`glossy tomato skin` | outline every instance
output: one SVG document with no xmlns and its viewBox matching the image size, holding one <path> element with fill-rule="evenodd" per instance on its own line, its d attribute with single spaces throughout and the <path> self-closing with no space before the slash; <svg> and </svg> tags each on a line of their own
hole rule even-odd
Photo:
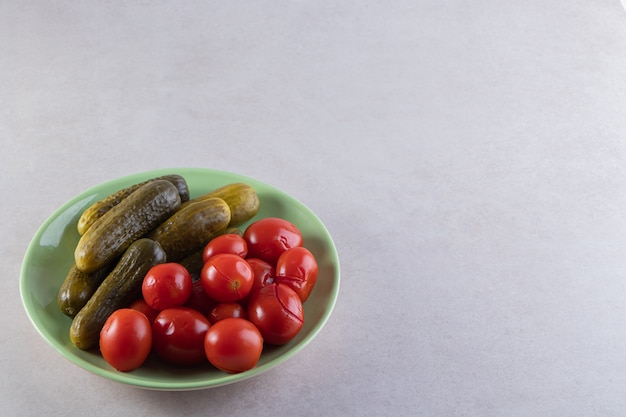
<svg viewBox="0 0 626 417">
<path fill-rule="evenodd" d="M 306 247 L 296 247 L 283 252 L 277 261 L 275 281 L 279 283 L 283 283 L 291 287 L 299 296 L 303 303 L 307 300 L 316 283 L 318 272 L 318 265 L 315 257 Z"/>
<path fill-rule="evenodd" d="M 243 238 L 248 242 L 248 258 L 260 258 L 275 266 L 277 260 L 281 253 L 290 248 L 304 245 L 301 231 L 292 223 L 282 218 L 268 217 L 256 221 L 249 225 L 244 232 Z"/>
<path fill-rule="evenodd" d="M 210 258 L 203 267 L 200 276 L 200 280 L 208 296 L 218 302 L 230 302 L 240 300 L 247 296 L 252 287 L 254 279 L 254 275 L 250 266 L 245 259 L 233 254 L 220 254 Z"/>
<path fill-rule="evenodd" d="M 114 311 L 107 319 L 100 333 L 100 339 L 99 341 L 101 353 L 106 362 L 119 371 L 126 372 L 137 368 L 143 364 L 151 351 L 152 345 L 152 334 L 150 322 L 146 316 L 140 311 L 128 308 L 125 308 Z"/>
<path fill-rule="evenodd" d="M 218 321 L 222 320 L 226 318 L 239 318 L 248 319 L 247 310 L 243 305 L 238 302 L 228 302 L 226 303 L 219 303 L 209 312 L 207 316 L 211 324 L 214 324 Z"/>
<path fill-rule="evenodd" d="M 193 365 L 201 363 L 206 360 L 204 349 L 204 337 L 210 326 L 209 320 L 198 311 L 185 307 L 174 307 L 162 310 L 152 324 L 153 346 L 156 355 L 167 362 L 178 365 Z"/>
<path fill-rule="evenodd" d="M 278 283 L 273 283 L 265 286 L 256 291 L 252 296 L 248 304 L 248 316 L 250 321 L 258 328 L 262 335 L 265 342 L 274 345 L 281 345 L 286 343 L 293 339 L 299 332 L 303 326 L 304 322 L 304 312 L 301 300 L 297 293 L 287 285 Z"/>
<path fill-rule="evenodd" d="M 141 312 L 145 314 L 151 325 L 158 314 L 160 312 L 154 309 L 147 304 L 144 299 L 138 299 L 132 303 L 128 308 L 134 309 Z"/>
<path fill-rule="evenodd" d="M 250 266 L 252 270 L 254 275 L 254 279 L 252 287 L 249 294 L 242 301 L 243 304 L 246 304 L 253 293 L 260 288 L 266 285 L 273 283 L 275 279 L 275 270 L 274 266 L 265 261 L 258 258 L 247 258 L 246 260 Z"/>
<path fill-rule="evenodd" d="M 263 347 L 263 339 L 259 330 L 250 321 L 240 318 L 227 318 L 216 323 L 207 331 L 204 344 L 206 357 L 210 363 L 220 370 L 230 373 L 237 373 L 246 371 L 255 367 L 261 355 Z"/>
<path fill-rule="evenodd" d="M 248 252 L 247 243 L 243 237 L 237 234 L 230 233 L 214 237 L 204 248 L 202 254 L 203 261 L 205 262 L 212 257 L 218 254 L 227 253 L 231 253 L 239 256 L 245 258 Z"/>
<path fill-rule="evenodd" d="M 167 263 L 159 264 L 151 268 L 144 278 L 142 285 L 142 294 L 143 298 L 150 307 L 159 311 L 164 309 L 183 305 L 191 295 L 192 289 L 192 279 L 188 270 L 180 263 Z"/>
</svg>

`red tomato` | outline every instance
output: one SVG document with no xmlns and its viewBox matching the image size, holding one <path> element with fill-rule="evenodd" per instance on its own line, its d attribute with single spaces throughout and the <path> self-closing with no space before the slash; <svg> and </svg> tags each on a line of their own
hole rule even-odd
<svg viewBox="0 0 626 417">
<path fill-rule="evenodd" d="M 237 373 L 249 370 L 255 367 L 261 355 L 263 347 L 263 339 L 259 330 L 250 322 L 241 318 L 227 318 L 216 323 L 207 331 L 204 344 L 206 356 L 209 362 L 219 369 L 229 373 Z"/>
<path fill-rule="evenodd" d="M 254 276 L 254 281 L 250 293 L 242 301 L 243 304 L 247 304 L 252 294 L 258 289 L 263 286 L 273 283 L 275 274 L 275 268 L 269 263 L 258 258 L 247 258 L 246 260 L 252 269 Z"/>
<path fill-rule="evenodd" d="M 152 325 L 153 339 L 153 347 L 157 355 L 167 362 L 179 365 L 191 365 L 198 364 L 206 360 L 204 349 L 204 337 L 210 326 L 209 320 L 198 311 L 184 307 L 173 307 L 161 311 Z"/>
<path fill-rule="evenodd" d="M 228 302 L 226 303 L 219 303 L 209 312 L 208 317 L 209 321 L 214 324 L 218 321 L 222 320 L 226 318 L 239 318 L 248 319 L 246 308 L 241 304 L 237 302 Z"/>
<path fill-rule="evenodd" d="M 209 259 L 202 269 L 200 280 L 204 289 L 209 297 L 219 302 L 228 302 L 241 300 L 250 292 L 254 279 L 254 275 L 252 269 L 245 259 L 233 254 L 219 254 Z"/>
<path fill-rule="evenodd" d="M 281 253 L 288 249 L 293 247 L 302 246 L 303 240 L 300 230 L 292 223 L 284 219 L 272 217 L 268 217 L 256 221 L 249 225 L 244 232 L 243 238 L 248 242 L 248 257 L 263 259 L 274 266 Z"/>
<path fill-rule="evenodd" d="M 249 319 L 260 331 L 265 342 L 275 345 L 281 345 L 286 343 L 295 337 L 301 329 L 304 323 L 304 313 L 301 300 L 297 293 L 287 285 L 275 283 L 262 287 L 253 294 L 248 304 L 248 313 Z"/>
<path fill-rule="evenodd" d="M 212 239 L 203 249 L 202 258 L 204 262 L 213 256 L 224 253 L 231 253 L 239 256 L 245 258 L 248 251 L 246 240 L 242 236 L 232 233 L 218 236 Z"/>
<path fill-rule="evenodd" d="M 143 298 L 150 307 L 159 311 L 168 308 L 183 305 L 188 299 L 192 291 L 192 279 L 187 269 L 182 265 L 178 263 L 163 263 L 155 266 L 150 269 L 144 278 L 142 285 L 142 294 Z"/>
<path fill-rule="evenodd" d="M 284 252 L 277 261 L 275 282 L 283 283 L 291 287 L 300 297 L 303 303 L 307 300 L 316 282 L 318 271 L 318 265 L 314 256 L 309 250 L 304 247 L 295 247 Z"/>
<path fill-rule="evenodd" d="M 205 291 L 203 285 L 199 280 L 193 282 L 192 287 L 192 292 L 188 300 L 183 306 L 191 308 L 200 311 L 204 316 L 208 315 L 211 310 L 217 303 L 217 302 L 209 297 Z"/>
<path fill-rule="evenodd" d="M 101 353 L 106 362 L 116 369 L 123 372 L 130 371 L 137 368 L 143 364 L 147 358 L 152 348 L 152 335 L 150 323 L 145 314 L 133 309 L 126 308 L 117 310 L 110 315 L 106 321 L 100 333 L 99 345 Z"/>
<path fill-rule="evenodd" d="M 152 308 L 142 299 L 138 299 L 132 303 L 129 308 L 139 311 L 145 314 L 151 324 L 152 324 L 157 315 L 158 315 L 159 311 Z"/>
</svg>

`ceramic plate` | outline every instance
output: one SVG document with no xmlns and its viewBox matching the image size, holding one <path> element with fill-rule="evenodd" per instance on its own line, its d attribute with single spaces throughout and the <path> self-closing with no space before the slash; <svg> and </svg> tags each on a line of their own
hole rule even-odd
<svg viewBox="0 0 626 417">
<path fill-rule="evenodd" d="M 21 270 L 20 289 L 23 305 L 32 323 L 45 340 L 65 358 L 88 371 L 105 378 L 130 385 L 149 389 L 166 390 L 185 390 L 202 389 L 219 386 L 243 380 L 260 374 L 286 361 L 306 346 L 321 330 L 329 318 L 338 296 L 340 276 L 339 261 L 336 249 L 330 234 L 317 216 L 303 204 L 289 195 L 271 186 L 244 176 L 228 172 L 194 168 L 181 168 L 146 172 L 116 179 L 92 188 L 77 196 L 60 208 L 45 221 L 33 238 L 26 252 Z M 226 374 L 207 364 L 192 368 L 169 366 L 151 356 L 143 366 L 131 372 L 118 372 L 105 362 L 97 351 L 83 351 L 73 346 L 69 339 L 70 318 L 60 313 L 56 298 L 58 290 L 72 264 L 74 250 L 79 238 L 76 228 L 77 221 L 84 209 L 94 202 L 124 187 L 157 176 L 176 173 L 183 176 L 188 184 L 192 198 L 232 182 L 243 182 L 255 187 L 261 202 L 259 213 L 251 221 L 270 216 L 285 218 L 298 226 L 302 233 L 305 246 L 313 252 L 319 264 L 319 273 L 315 288 L 304 305 L 305 323 L 299 334 L 287 344 L 279 347 L 266 347 L 257 366 L 249 371 L 237 374 Z M 243 230 L 247 224 L 240 226 Z"/>
</svg>

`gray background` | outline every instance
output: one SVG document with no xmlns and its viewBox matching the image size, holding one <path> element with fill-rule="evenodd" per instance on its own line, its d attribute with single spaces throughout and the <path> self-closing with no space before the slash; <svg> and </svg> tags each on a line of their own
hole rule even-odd
<svg viewBox="0 0 626 417">
<path fill-rule="evenodd" d="M 0 1 L 0 160 L 2 193 L 0 239 L 2 335 L 0 339 L 0 398 L 4 415 L 131 415 L 135 416 L 204 415 L 278 416 L 283 415 L 555 416 L 624 416 L 626 410 L 626 13 L 618 0 L 322 1 L 96 2 Z M 139 390 L 97 377 L 63 359 L 39 336 L 25 314 L 19 298 L 19 270 L 26 247 L 39 226 L 63 203 L 90 187 L 117 177 L 153 169 L 184 166 L 222 169 L 250 176 L 289 192 L 316 212 L 332 233 L 342 261 L 342 285 L 336 309 L 320 335 L 298 355 L 275 369 L 242 383 L 204 391 L 176 393 Z"/>
</svg>

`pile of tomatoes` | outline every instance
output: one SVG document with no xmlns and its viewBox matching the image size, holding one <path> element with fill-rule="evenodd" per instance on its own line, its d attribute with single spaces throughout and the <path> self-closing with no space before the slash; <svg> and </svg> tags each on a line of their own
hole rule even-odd
<svg viewBox="0 0 626 417">
<path fill-rule="evenodd" d="M 103 357 L 111 366 L 120 371 L 129 371 L 141 366 L 152 352 L 166 362 L 178 365 L 196 365 L 207 361 L 220 370 L 230 373 L 243 372 L 256 366 L 265 344 L 282 345 L 293 339 L 300 331 L 304 323 L 303 305 L 314 287 L 318 272 L 318 264 L 313 254 L 303 246 L 302 234 L 296 226 L 285 219 L 270 217 L 255 221 L 246 228 L 243 234 L 224 234 L 209 241 L 202 253 L 202 267 L 198 280 L 194 281 L 189 271 L 180 263 L 165 263 L 153 267 L 144 278 L 141 297 L 128 308 L 119 309 L 108 318 L 100 334 L 100 350 Z"/>
</svg>

